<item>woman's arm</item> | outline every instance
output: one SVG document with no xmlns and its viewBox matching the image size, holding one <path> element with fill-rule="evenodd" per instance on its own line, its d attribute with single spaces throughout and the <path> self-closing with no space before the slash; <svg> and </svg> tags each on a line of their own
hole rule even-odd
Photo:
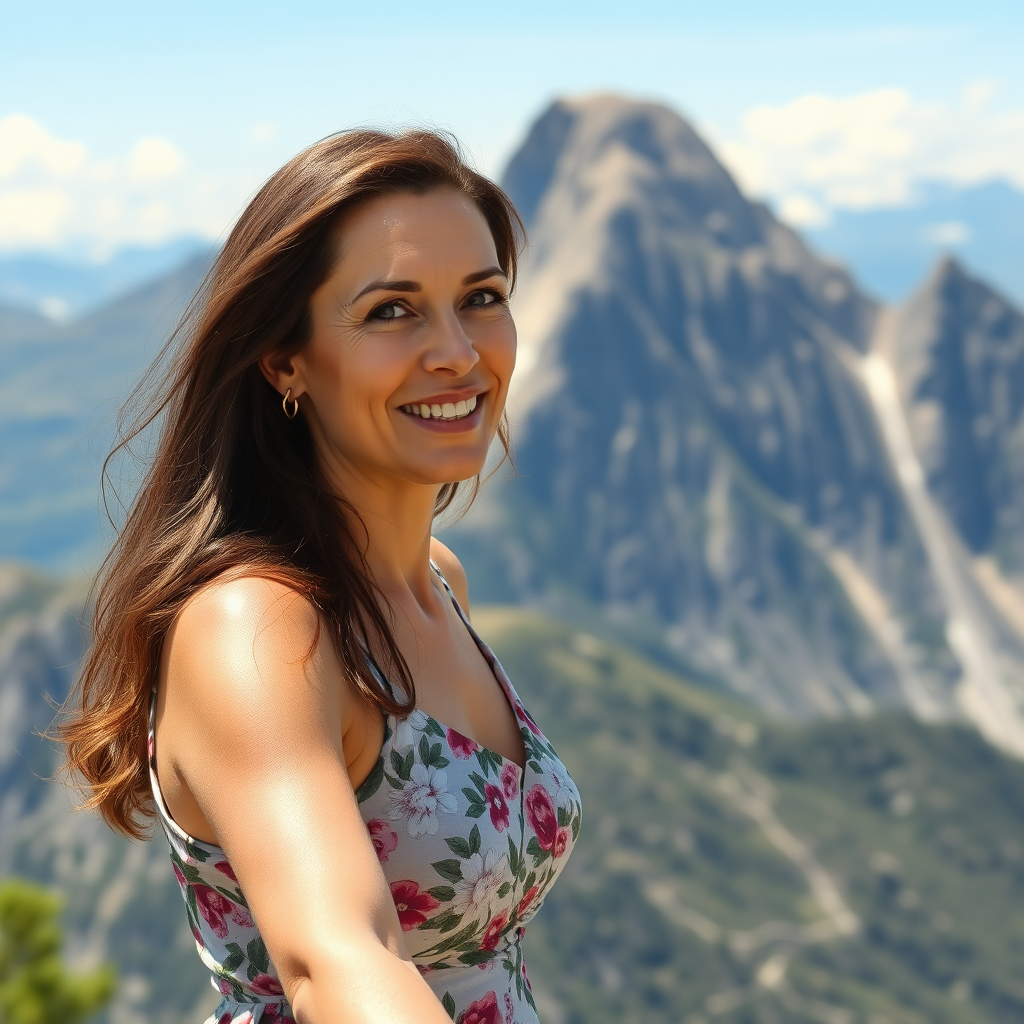
<svg viewBox="0 0 1024 1024">
<path fill-rule="evenodd" d="M 317 632 L 317 613 L 307 601 L 282 585 L 259 579 L 243 579 L 206 588 L 184 607 L 165 643 L 159 742 L 230 860 L 299 1024 L 451 1024 L 448 1015 L 411 963 L 389 889 L 359 811 L 342 748 L 343 725 L 353 721 L 358 694 L 345 680 L 325 629 L 310 656 L 306 658 Z"/>
</svg>

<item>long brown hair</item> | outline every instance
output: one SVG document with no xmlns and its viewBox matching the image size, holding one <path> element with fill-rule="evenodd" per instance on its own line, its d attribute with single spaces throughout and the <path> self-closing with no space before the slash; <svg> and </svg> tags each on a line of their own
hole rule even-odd
<svg viewBox="0 0 1024 1024">
<path fill-rule="evenodd" d="M 128 409 L 150 395 L 105 464 L 148 430 L 160 429 L 154 457 L 94 585 L 91 645 L 57 733 L 66 745 L 67 772 L 83 777 L 89 792 L 83 806 L 97 808 L 111 827 L 139 839 L 154 813 L 147 768 L 147 711 L 163 639 L 185 600 L 217 576 L 259 575 L 281 581 L 313 601 L 347 672 L 365 699 L 386 713 L 403 715 L 416 700 L 413 679 L 390 630 L 385 602 L 368 569 L 353 529 L 359 517 L 343 498 L 327 492 L 318 473 L 311 434 L 302 417 L 286 420 L 280 398 L 256 365 L 268 352 L 300 350 L 311 334 L 310 296 L 328 278 L 336 258 L 335 228 L 341 215 L 358 204 L 383 195 L 454 187 L 474 201 L 490 226 L 501 267 L 513 284 L 524 228 L 510 201 L 498 186 L 466 166 L 454 142 L 430 131 L 386 132 L 361 130 L 332 135 L 302 152 L 271 177 L 245 209 L 165 350 L 167 371 L 152 370 L 129 399 Z M 382 692 L 366 663 L 367 646 L 379 653 L 385 671 L 403 692 L 400 698 Z M 460 482 L 449 482 L 440 490 L 434 514 L 450 507 Z M 507 426 L 503 417 L 499 437 L 508 452 Z"/>
</svg>

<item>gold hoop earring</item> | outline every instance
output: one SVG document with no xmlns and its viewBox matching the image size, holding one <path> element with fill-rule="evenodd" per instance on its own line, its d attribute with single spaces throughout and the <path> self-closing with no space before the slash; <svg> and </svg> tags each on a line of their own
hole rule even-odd
<svg viewBox="0 0 1024 1024">
<path fill-rule="evenodd" d="M 291 388 L 288 388 L 282 400 L 282 407 L 285 415 L 289 420 L 293 419 L 297 416 L 299 409 L 299 403 L 297 398 L 292 400 L 292 407 L 289 411 L 289 402 L 291 394 Z"/>
</svg>

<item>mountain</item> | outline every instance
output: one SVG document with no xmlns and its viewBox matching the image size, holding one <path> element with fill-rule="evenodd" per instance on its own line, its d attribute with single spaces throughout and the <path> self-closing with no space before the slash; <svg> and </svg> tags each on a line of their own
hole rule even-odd
<svg viewBox="0 0 1024 1024">
<path fill-rule="evenodd" d="M 664 107 L 609 97 L 557 102 L 540 117 L 510 164 L 504 181 L 528 225 L 531 240 L 515 305 L 522 346 L 511 401 L 519 475 L 493 485 L 448 538 L 468 566 L 477 600 L 531 603 L 629 643 L 696 679 L 723 687 L 771 713 L 800 717 L 906 706 L 924 720 L 966 714 L 1003 747 L 1024 754 L 1024 607 L 1010 551 L 1015 542 L 1015 431 L 996 429 L 984 444 L 986 490 L 976 491 L 979 446 L 938 449 L 923 491 L 915 479 L 922 441 L 900 354 L 931 346 L 928 324 L 947 324 L 950 340 L 1004 328 L 981 323 L 998 302 L 1015 315 L 998 295 L 928 319 L 924 298 L 897 312 L 874 304 L 841 267 L 817 255 L 763 206 L 746 200 L 714 155 L 684 120 Z M 116 407 L 166 337 L 206 266 L 198 259 L 87 316 L 62 326 L 20 309 L 0 309 L 0 349 L 10 367 L 0 391 L 0 555 L 61 571 L 95 565 L 110 534 L 98 506 L 98 470 L 111 441 Z M 958 503 L 969 488 L 971 511 L 999 525 L 989 546 L 973 547 Z M 988 358 L 991 400 L 997 400 L 1004 348 Z M 121 494 L 130 494 L 136 469 L 128 458 L 114 472 Z M 933 355 L 943 366 L 955 347 L 944 343 Z M 950 438 L 961 428 L 949 412 Z"/>
<path fill-rule="evenodd" d="M 504 589 L 483 587 L 483 598 L 570 604 L 578 597 L 637 627 L 656 621 L 682 666 L 722 681 L 771 711 L 789 714 L 839 713 L 901 703 L 926 716 L 950 713 L 958 666 L 945 638 L 944 608 L 936 597 L 929 560 L 890 460 L 862 374 L 880 312 L 842 269 L 819 258 L 762 206 L 746 200 L 709 149 L 679 115 L 661 106 L 601 97 L 556 103 L 536 122 L 503 181 L 527 222 L 531 243 L 514 312 L 520 329 L 520 362 L 511 402 L 518 474 L 451 533 L 452 543 L 485 580 L 499 580 Z"/>
<path fill-rule="evenodd" d="M 188 260 L 209 255 L 210 243 L 194 238 L 183 238 L 153 247 L 129 247 L 118 250 L 102 260 L 89 260 L 72 256 L 57 257 L 44 254 L 19 254 L 0 257 L 0 305 L 34 311 L 56 321 L 76 319 L 160 276 L 166 275 Z"/>
<path fill-rule="evenodd" d="M 888 303 L 903 303 L 930 271 L 937 259 L 946 253 L 971 266 L 1020 307 L 1024 307 L 1024 268 L 1021 239 L 1024 235 L 1024 191 L 1009 182 L 998 179 L 967 187 L 937 182 L 922 183 L 913 202 L 905 206 L 836 211 L 827 225 L 806 227 L 802 233 L 817 250 L 829 254 L 849 267 L 868 293 Z"/>
<path fill-rule="evenodd" d="M 973 554 L 991 554 L 1005 573 L 1024 579 L 1024 316 L 981 281 L 967 274 L 956 261 L 946 258 L 899 313 L 887 354 L 896 372 L 914 446 L 921 458 L 928 484 L 964 543 Z"/>
<path fill-rule="evenodd" d="M 1024 1017 L 1024 992 L 1018 968 L 1024 932 L 1024 853 L 1019 839 L 1024 766 L 1000 754 L 970 729 L 927 725 L 889 714 L 795 726 L 768 721 L 744 704 L 703 688 L 608 640 L 525 608 L 479 607 L 474 617 L 572 772 L 584 797 L 584 823 L 580 844 L 524 940 L 538 1005 L 545 1024 L 600 1024 L 637 1019 L 649 1024 L 718 1020 L 731 1024 L 885 1020 L 895 1024 L 1009 1024 Z M 194 947 L 162 836 L 144 845 L 120 840 L 89 814 L 71 812 L 67 794 L 42 778 L 55 766 L 54 752 L 29 731 L 47 725 L 53 712 L 43 697 L 62 698 L 81 647 L 80 589 L 5 566 L 0 580 L 0 877 L 14 872 L 57 887 L 68 900 L 64 918 L 71 957 L 82 968 L 107 958 L 119 967 L 117 1000 L 100 1024 L 197 1024 L 216 1002 Z"/>
<path fill-rule="evenodd" d="M 0 559 L 15 559 L 65 571 L 95 566 L 108 535 L 99 507 L 99 469 L 113 441 L 117 409 L 137 379 L 159 351 L 206 269 L 207 257 L 202 255 L 93 313 L 67 324 L 58 324 L 25 310 L 0 307 L 0 352 L 7 370 L 0 385 Z"/>
</svg>

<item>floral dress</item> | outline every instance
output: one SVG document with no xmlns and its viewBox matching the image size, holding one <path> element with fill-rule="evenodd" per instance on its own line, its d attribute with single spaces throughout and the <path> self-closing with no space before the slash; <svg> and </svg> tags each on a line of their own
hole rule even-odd
<svg viewBox="0 0 1024 1024">
<path fill-rule="evenodd" d="M 456 1024 L 537 1024 L 538 1020 L 522 949 L 523 931 L 559 874 L 580 832 L 580 794 L 552 747 L 520 701 L 500 664 L 473 628 L 452 595 L 456 609 L 489 665 L 516 715 L 526 750 L 526 769 L 416 709 L 401 720 L 389 715 L 379 761 L 356 793 L 362 815 L 388 883 L 413 962 Z M 154 798 L 199 955 L 212 974 L 212 982 L 223 998 L 207 1024 L 262 1024 L 293 1018 L 275 969 L 223 849 L 188 836 L 175 824 L 162 798 L 155 770 L 155 699 L 151 702 L 149 741 L 150 773 Z M 372 666 L 381 686 L 392 689 L 377 668 Z M 451 597 L 447 582 L 434 567 Z"/>
</svg>

